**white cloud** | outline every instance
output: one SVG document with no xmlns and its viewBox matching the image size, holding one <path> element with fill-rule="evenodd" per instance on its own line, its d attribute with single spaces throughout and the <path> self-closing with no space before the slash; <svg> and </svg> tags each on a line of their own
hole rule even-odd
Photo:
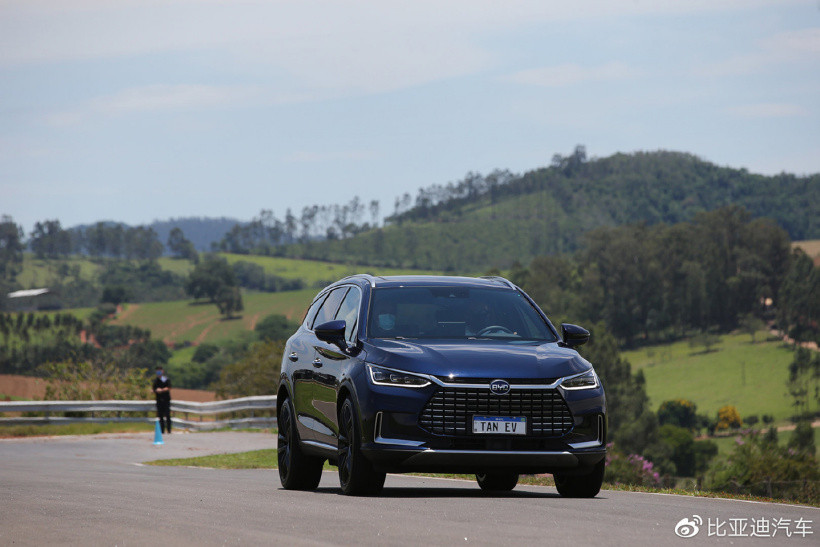
<svg viewBox="0 0 820 547">
<path fill-rule="evenodd" d="M 697 69 L 695 74 L 699 76 L 715 77 L 732 76 L 760 73 L 774 66 L 798 63 L 817 63 L 820 59 L 820 28 L 809 28 L 779 33 L 762 39 L 758 41 L 756 50 L 746 55 L 720 60 Z"/>
<path fill-rule="evenodd" d="M 47 124 L 57 126 L 67 126 L 76 124 L 88 118 L 96 116 L 114 116 L 135 113 L 156 112 L 156 111 L 239 106 L 258 103 L 264 96 L 263 89 L 252 86 L 169 85 L 152 85 L 126 89 L 118 93 L 93 99 L 85 105 L 77 109 L 49 114 L 44 118 Z"/>
<path fill-rule="evenodd" d="M 618 80 L 631 78 L 638 75 L 639 71 L 619 62 L 615 62 L 604 65 L 591 67 L 586 67 L 575 64 L 566 64 L 521 71 L 509 76 L 509 80 L 521 84 L 545 87 L 557 87 L 568 86 L 583 83 Z"/>
<path fill-rule="evenodd" d="M 747 9 L 757 5 L 781 5 L 788 0 L 589 0 L 574 2 L 560 0 L 447 0 L 411 0 L 401 1 L 365 0 L 342 2 L 331 0 L 268 1 L 178 0 L 78 0 L 67 2 L 48 0 L 0 0 L 0 66 L 7 66 L 140 56 L 159 53 L 200 51 L 218 55 L 229 68 L 249 68 L 253 74 L 278 72 L 295 79 L 290 85 L 301 92 L 332 89 L 343 92 L 371 92 L 386 91 L 469 74 L 494 66 L 495 56 L 481 45 L 483 38 L 534 24 L 576 20 Z"/>
<path fill-rule="evenodd" d="M 727 109 L 729 113 L 737 117 L 750 119 L 781 118 L 785 118 L 799 116 L 809 114 L 805 108 L 798 105 L 782 103 L 759 103 L 757 104 L 750 104 L 731 107 Z"/>
<path fill-rule="evenodd" d="M 348 150 L 344 151 L 327 152 L 299 151 L 283 157 L 283 160 L 290 163 L 317 163 L 333 161 L 360 161 L 372 159 L 375 155 L 372 151 L 364 150 Z"/>
<path fill-rule="evenodd" d="M 184 108 L 210 107 L 229 104 L 234 104 L 258 96 L 260 92 L 259 88 L 238 86 L 180 85 L 153 85 L 127 89 L 115 95 L 94 100 L 91 106 L 92 110 L 107 114 L 116 114 L 164 110 L 173 110 Z"/>
</svg>

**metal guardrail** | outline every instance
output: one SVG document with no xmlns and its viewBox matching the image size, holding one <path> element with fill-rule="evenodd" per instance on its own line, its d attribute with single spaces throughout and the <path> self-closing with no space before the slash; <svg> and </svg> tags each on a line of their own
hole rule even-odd
<svg viewBox="0 0 820 547">
<path fill-rule="evenodd" d="M 0 425 L 59 424 L 71 423 L 130 422 L 154 422 L 156 417 L 123 417 L 122 413 L 143 412 L 154 413 L 157 404 L 153 401 L 102 400 L 104 401 L 20 401 L 0 402 L 0 414 L 7 413 L 42 412 L 45 416 L 31 417 L 0 417 Z M 225 427 L 274 427 L 276 423 L 275 413 L 277 396 L 252 396 L 234 399 L 209 402 L 171 401 L 171 412 L 184 413 L 186 418 L 172 417 L 172 423 L 178 427 L 201 430 L 214 429 Z M 240 412 L 249 411 L 250 417 L 202 421 L 201 416 Z M 92 413 L 86 417 L 57 417 L 50 414 L 63 412 Z M 93 416 L 97 412 L 116 412 L 117 416 L 103 417 Z M 269 411 L 270 416 L 254 416 L 254 411 Z M 188 414 L 200 415 L 199 421 L 188 420 Z"/>
</svg>

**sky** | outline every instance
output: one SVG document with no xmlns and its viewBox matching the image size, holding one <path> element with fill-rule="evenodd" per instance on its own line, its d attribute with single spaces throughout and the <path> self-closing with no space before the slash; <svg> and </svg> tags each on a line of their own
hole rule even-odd
<svg viewBox="0 0 820 547">
<path fill-rule="evenodd" d="M 111 219 L 134 225 L 187 216 L 229 217 L 247 221 L 266 208 L 283 218 L 287 208 L 346 203 L 354 197 L 380 201 L 382 215 L 391 213 L 395 197 L 428 186 L 461 180 L 466 173 L 508 169 L 518 174 L 547 165 L 555 153 L 567 155 L 580 143 L 591 157 L 658 149 L 689 152 L 714 163 L 765 174 L 820 172 L 820 2 L 816 0 L 503 0 L 360 0 L 237 1 L 233 0 L 0 0 L 0 211 L 30 231 L 36 220 L 59 219 L 64 227 Z"/>
</svg>

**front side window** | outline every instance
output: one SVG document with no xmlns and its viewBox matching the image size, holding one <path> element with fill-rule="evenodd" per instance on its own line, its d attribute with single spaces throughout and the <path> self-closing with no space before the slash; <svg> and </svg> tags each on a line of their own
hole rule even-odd
<svg viewBox="0 0 820 547">
<path fill-rule="evenodd" d="M 357 325 L 358 314 L 361 300 L 361 291 L 356 287 L 351 287 L 341 304 L 335 316 L 335 320 L 344 320 L 346 323 L 346 329 L 345 333 L 347 341 L 352 341 Z"/>
<path fill-rule="evenodd" d="M 556 342 L 557 337 L 537 311 L 520 292 L 506 289 L 462 287 L 403 287 L 374 289 L 368 320 L 368 335 L 374 338 L 459 339 L 489 339 L 518 341 Z"/>
</svg>

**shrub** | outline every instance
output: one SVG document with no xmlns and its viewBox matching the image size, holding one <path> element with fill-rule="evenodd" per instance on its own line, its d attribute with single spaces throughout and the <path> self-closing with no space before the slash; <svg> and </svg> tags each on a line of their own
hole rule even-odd
<svg viewBox="0 0 820 547">
<path fill-rule="evenodd" d="M 737 445 L 732 453 L 726 458 L 718 461 L 707 475 L 704 485 L 708 490 L 766 496 L 816 504 L 820 499 L 820 469 L 817 461 L 813 454 L 779 446 L 774 436 L 774 442 L 771 435 L 754 432 L 745 437 L 737 439 Z"/>
<path fill-rule="evenodd" d="M 639 455 L 633 454 L 626 455 L 614 449 L 611 443 L 606 458 L 606 464 L 605 481 L 610 483 L 621 484 L 647 486 L 658 486 L 661 481 L 660 475 L 654 468 L 654 464 L 648 460 Z"/>
<path fill-rule="evenodd" d="M 744 424 L 736 407 L 732 405 L 725 405 L 718 410 L 718 421 L 716 427 L 717 430 L 733 429 L 741 426 Z"/>
</svg>

